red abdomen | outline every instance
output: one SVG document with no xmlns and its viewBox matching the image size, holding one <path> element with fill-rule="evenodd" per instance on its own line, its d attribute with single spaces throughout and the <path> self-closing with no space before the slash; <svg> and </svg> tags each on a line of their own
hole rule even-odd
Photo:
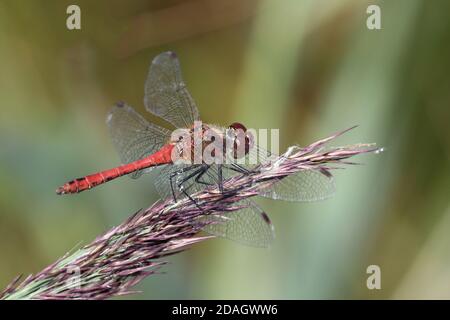
<svg viewBox="0 0 450 320">
<path fill-rule="evenodd" d="M 78 193 L 85 190 L 90 189 L 98 185 L 102 184 L 119 177 L 136 171 L 151 167 L 172 163 L 171 154 L 174 146 L 168 143 L 155 153 L 145 158 L 107 170 L 69 181 L 62 186 L 56 189 L 56 193 L 62 195 L 60 194 Z"/>
</svg>

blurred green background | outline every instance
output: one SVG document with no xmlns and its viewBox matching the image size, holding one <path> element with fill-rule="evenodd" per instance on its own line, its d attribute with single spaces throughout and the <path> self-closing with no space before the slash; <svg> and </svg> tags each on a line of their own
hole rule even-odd
<svg viewBox="0 0 450 320">
<path fill-rule="evenodd" d="M 361 126 L 334 143 L 376 142 L 387 149 L 383 154 L 360 156 L 357 160 L 365 164 L 337 172 L 337 192 L 335 198 L 322 202 L 305 204 L 258 200 L 270 215 L 275 225 L 277 237 L 271 249 L 249 248 L 221 239 L 205 242 L 171 258 L 164 274 L 151 276 L 137 287 L 144 293 L 130 297 L 142 299 L 227 298 L 346 299 L 365 298 L 450 298 L 450 168 L 449 164 L 450 77 L 450 2 L 417 0 L 375 1 L 347 0 L 297 0 L 85 1 L 24 1 L 0 0 L 0 289 L 17 275 L 37 272 L 79 243 L 87 243 L 140 208 L 146 207 L 158 199 L 150 175 L 134 180 L 123 178 L 80 195 L 59 197 L 54 194 L 55 188 L 70 179 L 117 165 L 119 161 L 108 136 L 104 115 L 117 100 L 124 100 L 143 113 L 143 86 L 151 59 L 161 51 L 172 50 L 179 54 L 185 79 L 205 122 L 227 124 L 238 120 L 253 128 L 280 128 L 281 150 L 293 144 L 303 145 L 355 124 Z M 75 3 L 81 7 L 81 30 L 69 31 L 66 27 L 66 6 Z M 367 30 L 368 4 L 378 4 L 381 8 L 382 30 Z M 366 268 L 373 263 L 381 268 L 381 290 L 368 290 Z"/>
</svg>

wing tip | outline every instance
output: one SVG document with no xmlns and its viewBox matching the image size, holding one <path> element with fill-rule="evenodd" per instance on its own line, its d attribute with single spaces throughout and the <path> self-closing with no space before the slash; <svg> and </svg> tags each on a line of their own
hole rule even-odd
<svg viewBox="0 0 450 320">
<path fill-rule="evenodd" d="M 124 108 L 126 105 L 124 101 L 120 100 L 116 102 L 115 105 L 116 106 L 119 108 Z"/>
<path fill-rule="evenodd" d="M 173 51 L 167 51 L 166 53 L 170 58 L 174 59 L 178 58 L 177 54 Z"/>
<path fill-rule="evenodd" d="M 152 64 L 157 64 L 164 60 L 170 59 L 171 60 L 178 60 L 178 55 L 173 51 L 167 51 L 159 54 L 153 59 Z"/>
<path fill-rule="evenodd" d="M 113 115 L 117 109 L 125 109 L 127 108 L 127 104 L 124 101 L 120 100 L 115 103 L 108 113 L 107 113 L 105 122 L 108 124 L 112 121 Z"/>
</svg>

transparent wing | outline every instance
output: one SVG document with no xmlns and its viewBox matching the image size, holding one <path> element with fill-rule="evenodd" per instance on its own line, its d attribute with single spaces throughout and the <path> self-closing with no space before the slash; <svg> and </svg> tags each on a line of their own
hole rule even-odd
<svg viewBox="0 0 450 320">
<path fill-rule="evenodd" d="M 238 203 L 239 206 L 243 206 L 243 208 L 237 211 L 229 212 L 225 212 L 219 215 L 211 215 L 200 218 L 200 221 L 210 223 L 202 228 L 206 232 L 213 235 L 225 238 L 247 245 L 259 247 L 268 247 L 274 238 L 274 228 L 267 214 L 258 207 L 254 202 L 247 200 Z"/>
<path fill-rule="evenodd" d="M 251 170 L 262 164 L 268 163 L 277 158 L 276 156 L 272 154 L 267 150 L 257 145 L 253 145 L 244 157 L 237 159 L 232 158 L 229 153 L 227 153 L 226 160 L 227 163 L 235 163 L 242 167 L 247 168 L 245 169 Z"/>
<path fill-rule="evenodd" d="M 198 111 L 194 101 L 188 91 L 182 78 L 179 61 L 175 53 L 171 52 L 164 52 L 155 57 L 151 64 L 148 76 L 145 85 L 145 93 L 144 102 L 147 110 L 152 113 L 166 120 L 178 128 L 189 128 L 199 117 Z"/>
<path fill-rule="evenodd" d="M 323 200 L 332 196 L 335 191 L 335 186 L 333 177 L 318 170 L 309 169 L 307 170 L 303 170 L 295 174 L 282 179 L 271 186 L 261 191 L 259 195 L 277 200 L 298 201 L 304 201 L 302 202 Z"/>
<path fill-rule="evenodd" d="M 171 166 L 165 165 L 167 166 L 162 167 L 155 178 L 154 184 L 157 191 L 162 199 L 172 198 L 172 195 L 170 185 L 170 178 L 171 174 L 175 171 L 174 168 L 176 167 L 180 167 L 182 166 L 169 165 Z M 177 192 L 176 195 L 180 194 Z M 173 191 L 178 191 L 179 190 L 175 190 Z"/>
<path fill-rule="evenodd" d="M 314 169 L 306 169 L 295 174 L 279 180 L 280 181 L 260 192 L 261 196 L 278 200 L 295 201 L 305 202 L 323 200 L 332 196 L 335 192 L 335 186 L 333 177 L 327 172 Z M 272 154 L 260 146 L 254 145 L 244 159 L 245 163 L 240 165 L 249 170 L 257 169 L 257 166 L 261 164 L 267 164 L 277 159 L 277 156 Z"/>
<path fill-rule="evenodd" d="M 224 212 L 217 215 L 203 216 L 199 221 L 210 223 L 202 229 L 208 233 L 221 237 L 227 238 L 243 244 L 260 247 L 267 247 L 274 238 L 274 231 L 270 220 L 266 213 L 259 208 L 256 204 L 251 201 L 245 200 L 235 205 L 242 209 L 232 212 Z M 171 178 L 173 182 L 173 190 L 177 199 L 186 197 L 176 185 L 185 179 L 188 179 L 183 185 L 184 190 L 189 194 L 193 194 L 200 191 L 209 186 L 218 184 L 218 169 L 216 165 L 211 165 L 205 173 L 200 178 L 201 183 L 195 181 L 196 174 L 202 165 L 166 165 L 159 173 L 155 183 L 156 187 L 162 198 L 172 197 L 172 190 L 170 186 Z M 224 179 L 234 173 L 224 170 Z M 188 177 L 194 174 L 194 176 Z"/>
<path fill-rule="evenodd" d="M 218 171 L 216 165 L 211 165 L 209 169 L 198 179 L 199 182 L 195 181 L 196 176 L 192 176 L 190 179 L 186 179 L 191 175 L 200 170 L 201 165 L 186 164 L 188 165 L 168 165 L 163 167 L 158 174 L 155 180 L 155 186 L 162 199 L 165 199 L 173 196 L 172 190 L 170 184 L 172 179 L 173 187 L 173 191 L 177 199 L 181 199 L 185 197 L 185 194 L 176 186 L 184 180 L 186 180 L 183 184 L 184 190 L 190 195 L 200 191 L 212 185 L 218 185 Z"/>
<path fill-rule="evenodd" d="M 145 157 L 157 151 L 165 144 L 169 141 L 171 132 L 169 130 L 148 122 L 131 107 L 123 103 L 117 103 L 108 114 L 106 121 L 108 125 L 111 138 L 114 145 L 120 157 L 122 163 L 129 163 Z M 139 177 L 142 173 L 150 171 L 150 168 L 130 174 L 131 177 L 135 178 Z"/>
</svg>

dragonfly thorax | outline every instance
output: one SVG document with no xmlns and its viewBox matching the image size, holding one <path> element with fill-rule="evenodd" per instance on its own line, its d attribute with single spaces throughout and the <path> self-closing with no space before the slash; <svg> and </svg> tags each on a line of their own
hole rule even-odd
<svg viewBox="0 0 450 320">
<path fill-rule="evenodd" d="M 253 142 L 253 137 L 242 124 L 234 123 L 227 128 L 204 124 L 200 122 L 196 122 L 190 129 L 179 129 L 175 130 L 171 140 L 176 147 L 174 156 L 175 156 L 174 162 L 181 161 L 185 163 L 203 164 L 202 163 L 210 164 L 214 163 L 219 164 L 228 163 L 241 158 L 248 154 Z"/>
</svg>

